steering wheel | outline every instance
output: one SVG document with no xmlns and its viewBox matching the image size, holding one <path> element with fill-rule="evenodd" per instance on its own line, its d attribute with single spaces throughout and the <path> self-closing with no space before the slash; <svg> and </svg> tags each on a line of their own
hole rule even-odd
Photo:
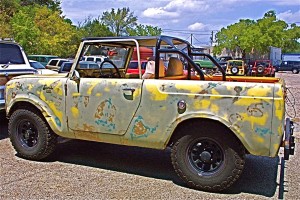
<svg viewBox="0 0 300 200">
<path fill-rule="evenodd" d="M 121 75 L 119 69 L 117 67 L 111 60 L 105 59 L 100 65 L 100 70 L 101 76 L 111 78 L 115 77 L 116 78 L 121 78 Z M 102 70 L 104 63 L 109 63 L 113 66 L 116 71 L 117 72 L 113 72 L 112 68 L 111 70 L 110 68 L 110 74 L 104 74 L 103 75 Z"/>
</svg>

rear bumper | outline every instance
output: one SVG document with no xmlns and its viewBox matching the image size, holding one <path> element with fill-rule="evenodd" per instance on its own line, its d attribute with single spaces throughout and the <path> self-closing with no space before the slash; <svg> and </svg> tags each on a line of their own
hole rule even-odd
<svg viewBox="0 0 300 200">
<path fill-rule="evenodd" d="M 289 156 L 292 155 L 294 155 L 295 143 L 295 137 L 293 136 L 293 132 L 294 128 L 293 121 L 289 120 L 291 119 L 289 118 L 286 119 L 285 129 L 285 133 L 284 146 L 284 158 L 285 160 L 289 160 Z"/>
</svg>

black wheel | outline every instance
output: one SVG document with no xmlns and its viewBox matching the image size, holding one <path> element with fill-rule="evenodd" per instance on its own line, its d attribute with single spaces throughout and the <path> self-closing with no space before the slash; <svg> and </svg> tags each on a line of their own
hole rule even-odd
<svg viewBox="0 0 300 200">
<path fill-rule="evenodd" d="M 27 159 L 36 160 L 40 160 L 46 157 L 51 154 L 54 150 L 57 142 L 57 136 L 50 129 L 45 121 L 35 112 L 24 109 L 21 109 L 14 111 L 9 120 L 8 129 L 8 133 L 12 144 L 16 151 L 19 156 Z"/>
<path fill-rule="evenodd" d="M 265 69 L 266 68 L 262 65 L 259 65 L 257 68 L 258 75 L 259 74 L 263 74 L 263 73 Z"/>
<path fill-rule="evenodd" d="M 299 70 L 295 68 L 293 69 L 292 70 L 293 75 L 294 74 L 298 74 L 299 72 Z"/>
<path fill-rule="evenodd" d="M 194 129 L 184 130 L 190 135 L 186 135 L 177 140 L 172 149 L 171 156 L 173 166 L 176 172 L 183 181 L 190 187 L 201 190 L 216 192 L 226 189 L 234 183 L 240 176 L 244 167 L 244 149 L 235 137 L 231 136 L 229 132 L 222 128 L 219 129 L 219 131 L 215 131 L 215 127 L 211 126 L 213 130 L 201 131 L 193 130 L 197 127 L 201 128 L 203 127 L 196 124 L 193 124 Z"/>
</svg>

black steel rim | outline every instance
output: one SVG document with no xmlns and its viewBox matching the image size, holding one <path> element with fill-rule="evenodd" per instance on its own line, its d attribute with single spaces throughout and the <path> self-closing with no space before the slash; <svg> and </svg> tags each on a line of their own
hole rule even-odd
<svg viewBox="0 0 300 200">
<path fill-rule="evenodd" d="M 224 156 L 223 149 L 214 141 L 210 139 L 200 139 L 193 143 L 192 143 L 188 149 L 188 158 L 191 165 L 197 172 L 200 175 L 211 175 L 215 173 L 219 170 L 222 165 L 224 161 Z"/>
<path fill-rule="evenodd" d="M 38 132 L 36 126 L 30 121 L 26 119 L 20 121 L 17 127 L 17 130 L 18 138 L 22 146 L 26 148 L 31 148 L 36 146 L 38 141 Z"/>
</svg>

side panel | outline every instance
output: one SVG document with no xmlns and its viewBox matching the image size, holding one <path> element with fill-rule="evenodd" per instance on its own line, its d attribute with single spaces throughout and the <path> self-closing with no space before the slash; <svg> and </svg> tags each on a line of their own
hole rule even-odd
<svg viewBox="0 0 300 200">
<path fill-rule="evenodd" d="M 145 80 L 143 87 L 142 98 L 141 104 L 132 122 L 126 135 L 127 139 L 135 142 L 147 146 L 152 142 L 152 147 L 161 148 L 170 137 L 177 124 L 184 120 L 191 118 L 210 118 L 221 122 L 229 127 L 241 141 L 250 153 L 256 155 L 270 155 L 270 141 L 274 134 L 277 137 L 282 134 L 279 130 L 282 128 L 281 117 L 273 118 L 273 95 L 274 83 L 261 83 L 225 82 L 179 81 L 163 80 Z M 181 100 L 185 101 L 188 106 L 184 112 L 178 112 L 177 103 Z M 280 116 L 283 111 L 278 111 L 277 115 Z M 194 127 L 197 129 L 202 127 Z"/>
</svg>

